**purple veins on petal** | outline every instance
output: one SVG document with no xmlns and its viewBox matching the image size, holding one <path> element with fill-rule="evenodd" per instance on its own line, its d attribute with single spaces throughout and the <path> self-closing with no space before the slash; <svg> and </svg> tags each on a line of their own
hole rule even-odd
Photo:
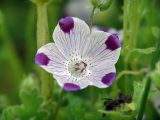
<svg viewBox="0 0 160 120">
<path fill-rule="evenodd" d="M 47 57 L 48 56 L 43 53 L 38 53 L 35 57 L 35 63 L 39 65 L 48 65 L 50 59 Z"/>
<path fill-rule="evenodd" d="M 65 83 L 63 87 L 65 89 L 63 90 L 71 91 L 75 91 L 80 90 L 80 86 L 77 85 L 72 83 Z"/>
<path fill-rule="evenodd" d="M 109 86 L 113 84 L 111 83 L 115 80 L 116 74 L 117 73 L 112 72 L 107 74 L 102 78 L 102 83 L 103 83 Z"/>
<path fill-rule="evenodd" d="M 113 50 L 117 49 L 121 47 L 121 42 L 116 34 L 111 34 L 108 38 L 105 43 L 107 47 L 107 49 Z"/>
<path fill-rule="evenodd" d="M 72 17 L 64 17 L 66 18 L 61 18 L 59 22 L 59 25 L 63 32 L 67 33 L 71 33 L 69 32 L 73 29 L 74 25 L 74 22 Z"/>
</svg>

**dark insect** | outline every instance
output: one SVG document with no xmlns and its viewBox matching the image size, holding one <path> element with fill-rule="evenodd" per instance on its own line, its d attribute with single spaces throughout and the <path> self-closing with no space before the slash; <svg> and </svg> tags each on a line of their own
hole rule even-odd
<svg viewBox="0 0 160 120">
<path fill-rule="evenodd" d="M 114 99 L 110 99 L 106 98 L 105 99 L 104 103 L 105 111 L 111 111 L 117 109 L 115 108 L 120 108 L 121 107 L 126 103 L 131 103 L 132 101 L 132 97 L 130 96 L 126 96 L 121 93 L 119 93 L 118 98 Z M 104 117 L 105 117 L 105 114 L 101 115 Z"/>
</svg>

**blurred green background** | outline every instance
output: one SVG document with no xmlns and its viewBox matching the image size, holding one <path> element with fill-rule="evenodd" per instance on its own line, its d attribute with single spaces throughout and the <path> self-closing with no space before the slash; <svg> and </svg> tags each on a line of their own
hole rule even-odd
<svg viewBox="0 0 160 120">
<path fill-rule="evenodd" d="M 24 96 L 19 96 L 19 92 L 22 88 L 22 82 L 29 79 L 37 82 L 33 84 L 34 88 L 39 82 L 37 75 L 37 66 L 34 62 L 34 56 L 36 52 L 36 42 L 36 19 L 37 21 L 36 12 L 36 5 L 28 0 L 0 0 L 0 117 L 3 111 L 9 106 L 18 105 L 23 103 Z M 81 91 L 71 93 L 63 91 L 63 98 L 59 97 L 61 89 L 54 79 L 54 87 L 53 94 L 50 105 L 43 109 L 46 110 L 49 117 L 45 117 L 35 118 L 38 120 L 53 120 L 57 118 L 59 120 L 94 120 L 107 119 L 101 117 L 102 113 L 98 112 L 99 109 L 103 109 L 103 98 L 113 98 L 117 95 L 119 90 L 127 94 L 133 95 L 134 89 L 133 82 L 129 89 L 127 93 L 125 92 L 123 84 L 124 79 L 122 76 L 116 84 L 118 85 L 118 90 L 113 87 L 110 87 L 106 89 L 100 89 L 93 87 L 89 87 Z M 160 12 L 160 0 L 145 0 L 145 6 L 143 9 L 140 23 L 139 27 L 137 31 L 137 48 L 144 48 L 155 47 L 158 40 L 159 40 Z M 50 37 L 50 41 L 52 41 L 52 33 L 58 21 L 61 17 L 68 16 L 74 16 L 83 19 L 87 22 L 89 16 L 91 11 L 91 5 L 88 0 L 52 0 L 48 6 L 48 17 Z M 93 24 L 97 27 L 109 28 L 113 28 L 117 30 L 123 30 L 123 0 L 115 0 L 109 10 L 102 12 L 97 12 L 95 15 Z M 139 70 L 142 68 L 146 68 L 150 65 L 153 54 L 139 55 L 135 54 L 131 55 L 128 61 L 128 68 L 132 70 Z M 153 100 L 160 100 L 159 96 L 150 100 L 147 104 L 145 119 L 148 120 L 156 120 L 160 119 L 160 102 L 157 103 Z M 125 62 L 124 57 L 126 53 L 124 52 L 121 56 L 119 61 L 116 65 L 118 73 L 122 72 L 125 68 L 124 67 Z M 128 78 L 132 82 L 135 79 L 142 79 L 144 76 L 144 74 L 139 76 L 134 77 L 129 75 Z M 22 117 L 22 120 L 31 120 L 31 118 L 27 117 Z M 54 119 L 56 110 L 58 113 Z M 28 113 L 26 116 L 33 116 Z M 8 120 L 12 120 L 14 118 L 8 118 Z M 35 102 L 32 102 L 28 105 L 31 105 Z M 38 99 L 37 97 L 32 99 Z M 156 106 L 158 106 L 158 111 L 156 107 Z M 42 114 L 46 114 L 44 111 Z"/>
</svg>

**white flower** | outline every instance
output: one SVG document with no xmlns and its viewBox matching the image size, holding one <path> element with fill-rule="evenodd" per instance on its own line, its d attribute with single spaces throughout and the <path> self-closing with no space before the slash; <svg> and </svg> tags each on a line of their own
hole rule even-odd
<svg viewBox="0 0 160 120">
<path fill-rule="evenodd" d="M 85 88 L 89 85 L 92 85 L 101 88 L 105 88 L 111 85 L 116 75 L 115 64 L 119 57 L 120 53 L 121 45 L 120 41 L 116 35 L 101 31 L 95 30 L 91 31 L 86 23 L 78 18 L 72 17 L 61 18 L 53 33 L 53 38 L 56 43 L 50 43 L 40 48 L 37 53 L 35 58 L 35 62 L 47 71 L 51 73 L 57 81 L 60 86 L 69 91 L 74 91 L 79 90 Z"/>
</svg>

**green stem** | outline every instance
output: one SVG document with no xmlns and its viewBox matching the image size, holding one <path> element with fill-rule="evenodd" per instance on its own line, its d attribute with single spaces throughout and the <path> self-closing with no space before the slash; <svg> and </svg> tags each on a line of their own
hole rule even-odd
<svg viewBox="0 0 160 120">
<path fill-rule="evenodd" d="M 49 42 L 49 34 L 48 23 L 47 8 L 47 4 L 45 3 L 37 3 L 37 47 L 39 48 Z M 52 92 L 53 86 L 53 80 L 51 80 L 49 74 L 43 70 L 41 68 L 40 70 L 39 73 L 40 71 L 41 83 L 41 91 L 42 95 L 45 100 L 48 100 L 52 94 L 53 90 Z"/>
<path fill-rule="evenodd" d="M 88 23 L 90 29 L 90 33 L 91 32 L 93 21 L 94 13 L 96 8 L 95 6 L 92 10 L 91 14 L 89 18 Z"/>
<path fill-rule="evenodd" d="M 138 111 L 137 120 L 142 120 L 144 111 L 145 109 L 145 107 L 147 100 L 150 89 L 151 83 L 151 79 L 149 78 L 147 78 L 145 84 L 142 96 L 142 99 L 140 101 L 140 105 L 138 109 Z"/>
<path fill-rule="evenodd" d="M 127 33 L 128 29 L 128 11 L 129 13 L 128 9 L 129 5 L 128 7 L 129 3 L 128 5 L 128 0 L 124 0 L 124 5 L 123 10 L 124 8 L 123 13 L 123 32 L 124 30 L 123 35 L 123 49 L 122 50 L 126 51 L 126 48 L 127 50 L 129 45 L 128 38 L 128 31 Z"/>
<path fill-rule="evenodd" d="M 54 116 L 54 120 L 56 120 L 58 115 L 61 104 L 62 99 L 64 92 L 64 90 L 62 89 L 60 94 L 59 97 L 58 102 L 56 107 Z"/>
<path fill-rule="evenodd" d="M 47 4 L 45 3 L 41 4 L 37 4 L 37 47 L 39 48 L 44 45 L 48 42 L 49 42 L 49 34 L 48 23 L 47 8 Z"/>
<path fill-rule="evenodd" d="M 125 51 L 128 51 L 129 45 L 129 31 L 128 33 L 129 25 L 129 9 L 130 5 L 129 7 L 129 1 L 128 0 L 124 0 L 123 13 L 123 32 L 124 30 L 123 35 L 123 41 L 122 52 L 125 53 L 126 56 L 128 56 L 128 52 Z M 127 85 L 129 85 L 128 80 L 128 76 L 125 76 L 124 82 L 124 86 L 123 89 L 126 94 L 128 89 L 129 86 Z M 124 68 L 127 72 L 128 70 L 128 63 L 127 59 L 124 59 Z"/>
<path fill-rule="evenodd" d="M 140 4 L 143 4 L 142 0 L 140 0 L 140 3 L 139 0 L 124 0 L 124 8 L 123 12 L 124 10 L 123 21 L 123 28 L 124 32 L 123 37 L 123 45 L 122 52 L 125 53 L 124 66 L 125 70 L 128 70 L 129 62 L 127 58 L 129 55 L 129 54 L 128 50 L 132 48 L 136 48 L 137 34 L 137 32 L 141 18 L 141 15 L 139 10 L 141 10 L 143 5 Z M 128 81 L 128 76 L 125 77 L 124 86 L 124 91 L 127 92 L 128 90 L 132 85 L 131 81 L 129 79 Z M 132 62 L 131 67 L 132 67 L 131 69 L 137 68 L 135 63 L 137 61 L 133 61 L 135 62 Z"/>
<path fill-rule="evenodd" d="M 142 69 L 138 71 L 132 71 L 126 70 L 119 73 L 116 79 L 118 81 L 122 76 L 126 75 L 130 75 L 137 76 L 145 72 L 146 70 L 147 69 Z"/>
</svg>

